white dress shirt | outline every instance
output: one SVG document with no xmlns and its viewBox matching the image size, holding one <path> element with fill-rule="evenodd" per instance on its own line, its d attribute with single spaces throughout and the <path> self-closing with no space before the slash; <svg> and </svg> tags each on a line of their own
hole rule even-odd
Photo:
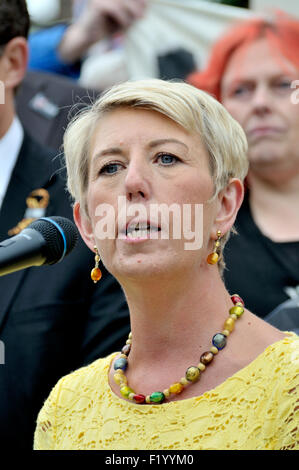
<svg viewBox="0 0 299 470">
<path fill-rule="evenodd" d="M 3 138 L 0 139 L 0 211 L 7 190 L 12 173 L 16 163 L 23 140 L 24 134 L 23 128 L 18 118 L 15 117 L 11 125 L 6 133 Z"/>
</svg>

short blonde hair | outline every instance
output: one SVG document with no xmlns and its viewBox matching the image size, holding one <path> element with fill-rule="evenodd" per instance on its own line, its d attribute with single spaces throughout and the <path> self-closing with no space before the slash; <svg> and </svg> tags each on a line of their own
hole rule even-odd
<svg viewBox="0 0 299 470">
<path fill-rule="evenodd" d="M 88 186 L 88 180 L 90 157 L 90 144 L 93 134 L 101 119 L 106 113 L 119 107 L 141 108 L 156 111 L 168 117 L 189 132 L 199 135 L 209 155 L 211 172 L 214 179 L 214 197 L 226 186 L 231 178 L 235 177 L 243 181 L 248 171 L 247 144 L 245 133 L 241 127 L 230 115 L 220 103 L 207 93 L 183 82 L 171 81 L 165 81 L 157 79 L 142 80 L 125 82 L 114 86 L 101 95 L 92 105 L 77 115 L 69 124 L 64 136 L 64 152 L 68 176 L 67 187 L 72 196 L 87 213 L 87 206 L 85 197 Z"/>
<path fill-rule="evenodd" d="M 75 116 L 68 126 L 64 135 L 64 152 L 68 176 L 67 185 L 69 191 L 73 198 L 86 208 L 85 201 L 85 195 L 88 185 L 88 179 L 90 156 L 90 146 L 91 138 L 101 118 L 106 113 L 118 107 L 135 107 L 157 111 L 171 119 L 191 133 L 199 134 L 210 158 L 211 173 L 214 178 L 215 194 L 225 187 L 231 177 L 235 177 L 243 180 L 248 172 L 247 141 L 243 129 L 230 115 L 220 103 L 207 93 L 183 82 L 165 81 L 157 79 L 147 79 L 149 80 L 129 81 L 112 87 L 103 94 L 90 106 Z"/>
</svg>

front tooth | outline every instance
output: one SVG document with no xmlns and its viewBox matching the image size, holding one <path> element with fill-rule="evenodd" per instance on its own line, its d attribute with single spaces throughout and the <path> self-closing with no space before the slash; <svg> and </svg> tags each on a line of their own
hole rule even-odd
<svg viewBox="0 0 299 470">
<path fill-rule="evenodd" d="M 129 231 L 128 236 L 130 238 L 139 238 L 146 237 L 148 233 L 147 230 L 134 230 L 130 232 Z"/>
</svg>

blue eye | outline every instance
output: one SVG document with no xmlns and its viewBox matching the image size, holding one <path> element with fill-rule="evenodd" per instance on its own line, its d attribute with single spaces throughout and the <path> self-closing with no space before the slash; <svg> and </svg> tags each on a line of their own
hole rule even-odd
<svg viewBox="0 0 299 470">
<path fill-rule="evenodd" d="M 110 163 L 105 165 L 100 169 L 99 174 L 105 174 L 109 175 L 114 174 L 118 171 L 118 167 L 121 165 L 117 163 Z"/>
<path fill-rule="evenodd" d="M 164 154 L 160 154 L 158 157 L 163 165 L 168 166 L 169 166 L 179 161 L 178 157 L 175 156 L 171 154 L 166 153 Z"/>
</svg>

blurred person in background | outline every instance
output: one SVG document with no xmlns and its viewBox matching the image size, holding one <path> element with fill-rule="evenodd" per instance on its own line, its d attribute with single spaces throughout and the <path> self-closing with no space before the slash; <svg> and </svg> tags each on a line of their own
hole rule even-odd
<svg viewBox="0 0 299 470">
<path fill-rule="evenodd" d="M 0 277 L 0 339 L 5 348 L 5 363 L 0 365 L 0 441 L 2 450 L 31 450 L 33 443 L 33 434 L 37 413 L 52 387 L 61 376 L 121 346 L 129 330 L 128 312 L 124 297 L 118 283 L 104 269 L 100 284 L 94 284 L 89 276 L 95 262 L 94 257 L 82 242 L 75 249 L 62 263 L 23 270 Z M 25 132 L 15 111 L 14 97 L 26 71 L 28 55 L 27 35 L 29 28 L 29 19 L 25 0 L 1 0 L 0 5 L 0 79 L 5 91 L 4 100 L 0 105 L 0 241 L 19 233 L 38 213 L 45 216 L 58 215 L 72 219 L 72 208 L 65 190 L 65 180 L 57 169 L 60 165 L 55 153 L 37 143 Z"/>
<path fill-rule="evenodd" d="M 238 235 L 233 235 L 227 243 L 225 251 L 226 269 L 223 276 L 229 292 L 237 291 L 247 299 L 248 307 L 261 317 L 265 317 L 290 298 L 298 298 L 299 274 L 299 213 L 298 209 L 299 193 L 299 108 L 292 83 L 299 77 L 299 60 L 297 50 L 299 42 L 299 22 L 278 11 L 271 19 L 258 18 L 247 21 L 234 27 L 214 45 L 207 67 L 201 72 L 197 72 L 189 77 L 190 83 L 209 92 L 216 97 L 242 126 L 247 136 L 249 147 L 248 155 L 250 166 L 247 181 L 247 190 L 243 204 L 238 214 L 235 225 Z M 295 327 L 299 328 L 299 311 L 298 309 Z"/>
<path fill-rule="evenodd" d="M 75 79 L 79 78 L 82 63 L 89 53 L 98 54 L 104 51 L 97 49 L 90 53 L 92 46 L 107 38 L 111 38 L 111 43 L 114 48 L 121 47 L 121 33 L 131 26 L 134 22 L 142 17 L 145 11 L 147 0 L 73 0 L 73 22 L 69 24 L 59 24 L 48 28 L 44 28 L 32 33 L 29 38 L 30 56 L 29 65 L 30 69 L 41 70 L 66 75 Z M 111 79 L 120 81 L 123 77 L 123 71 L 119 77 L 111 77 Z"/>
</svg>

